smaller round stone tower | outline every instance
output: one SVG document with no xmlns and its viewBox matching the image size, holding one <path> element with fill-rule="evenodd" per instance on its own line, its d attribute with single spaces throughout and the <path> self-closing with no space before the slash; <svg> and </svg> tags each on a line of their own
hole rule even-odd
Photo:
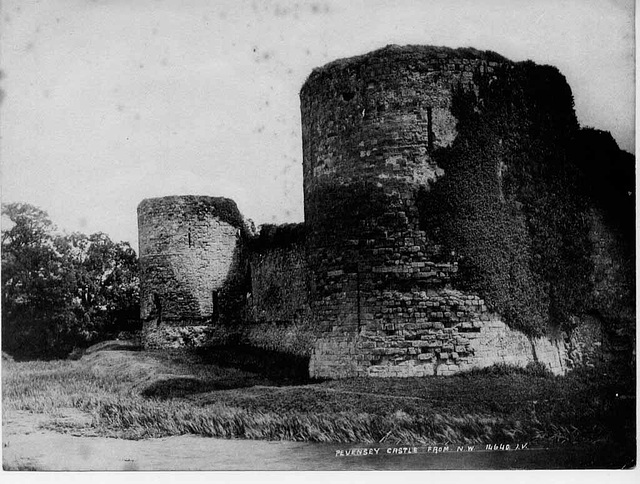
<svg viewBox="0 0 640 484">
<path fill-rule="evenodd" d="M 234 321 L 239 316 L 238 301 L 242 292 L 239 286 L 242 276 L 242 218 L 235 203 L 231 199 L 202 196 L 170 196 L 159 198 L 145 199 L 138 205 L 138 219 L 140 262 L 140 314 L 144 330 L 147 335 L 161 328 L 171 328 L 215 325 Z"/>
</svg>

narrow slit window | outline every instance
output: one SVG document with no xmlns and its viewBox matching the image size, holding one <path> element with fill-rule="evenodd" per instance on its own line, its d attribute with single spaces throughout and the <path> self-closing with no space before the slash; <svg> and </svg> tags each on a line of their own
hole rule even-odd
<svg viewBox="0 0 640 484">
<path fill-rule="evenodd" d="M 192 242 L 191 231 L 189 228 L 188 233 L 188 246 L 190 247 L 192 246 Z"/>
<path fill-rule="evenodd" d="M 433 148 L 434 140 L 433 128 L 432 115 L 432 109 L 431 107 L 427 107 L 427 112 L 428 144 L 428 148 L 431 149 Z"/>
</svg>

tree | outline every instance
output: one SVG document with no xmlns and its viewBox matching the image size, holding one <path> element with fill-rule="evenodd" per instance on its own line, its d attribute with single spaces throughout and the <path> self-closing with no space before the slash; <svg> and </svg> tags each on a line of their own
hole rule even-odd
<svg viewBox="0 0 640 484">
<path fill-rule="evenodd" d="M 105 233 L 96 233 L 89 236 L 79 233 L 74 233 L 58 239 L 58 251 L 64 254 L 67 270 L 75 288 L 75 303 L 79 305 L 91 331 L 104 332 L 123 330 L 130 321 L 139 317 L 139 282 L 137 270 L 138 266 L 137 255 L 127 242 L 114 243 Z"/>
<path fill-rule="evenodd" d="M 52 232 L 54 227 L 45 212 L 28 204 L 10 204 L 2 207 L 2 216 L 8 218 L 12 225 L 10 229 L 2 232 L 2 320 L 3 348 L 12 354 L 19 349 L 29 354 L 41 347 L 47 338 L 48 326 L 45 322 L 58 320 L 59 312 L 65 310 L 67 305 L 61 269 L 61 261 L 55 250 Z"/>
<path fill-rule="evenodd" d="M 31 357 L 63 356 L 76 346 L 83 346 L 107 337 L 111 333 L 124 329 L 138 314 L 138 289 L 137 256 L 127 242 L 114 243 L 103 233 L 88 235 L 77 233 L 62 235 L 57 233 L 46 212 L 29 204 L 13 203 L 2 206 L 2 214 L 9 222 L 9 228 L 2 231 L 2 323 L 3 349 L 14 356 Z"/>
</svg>

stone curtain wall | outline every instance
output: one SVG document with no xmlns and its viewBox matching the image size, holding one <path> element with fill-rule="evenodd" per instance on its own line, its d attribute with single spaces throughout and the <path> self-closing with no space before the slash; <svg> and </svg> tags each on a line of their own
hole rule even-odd
<svg viewBox="0 0 640 484">
<path fill-rule="evenodd" d="M 313 327 L 309 302 L 310 280 L 305 239 L 305 224 L 286 224 L 281 226 L 267 225 L 262 226 L 259 236 L 250 242 L 249 247 L 250 252 L 251 296 L 248 302 L 248 319 L 245 323 L 242 333 L 242 341 L 256 347 L 303 357 L 309 357 L 314 346 L 315 332 Z"/>
<path fill-rule="evenodd" d="M 249 301 L 250 320 L 246 321 L 242 333 L 242 342 L 260 348 L 303 357 L 309 357 L 314 345 L 314 330 L 311 323 L 309 300 L 309 275 L 304 244 L 293 243 L 289 245 L 264 248 L 252 253 L 250 257 L 251 279 L 251 297 Z"/>
<path fill-rule="evenodd" d="M 143 200 L 138 208 L 141 284 L 141 317 L 145 331 L 168 326 L 204 326 L 237 318 L 237 307 L 228 302 L 238 297 L 236 282 L 241 268 L 241 219 L 235 203 L 230 200 L 210 197 L 178 196 Z M 201 337 L 180 332 L 166 338 L 174 341 L 180 339 L 197 340 Z M 146 338 L 160 344 L 161 337 Z"/>
<path fill-rule="evenodd" d="M 294 244 L 288 246 L 270 248 L 251 253 L 250 257 L 251 281 L 251 319 L 259 322 L 294 323 L 300 323 L 309 319 L 310 311 L 308 299 L 309 291 L 309 276 L 305 249 L 304 245 Z"/>
</svg>

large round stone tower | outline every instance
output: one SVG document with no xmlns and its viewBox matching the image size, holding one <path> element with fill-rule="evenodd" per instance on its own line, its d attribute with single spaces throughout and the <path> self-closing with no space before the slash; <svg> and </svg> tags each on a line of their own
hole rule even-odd
<svg viewBox="0 0 640 484">
<path fill-rule="evenodd" d="M 490 318 L 483 300 L 476 295 L 451 290 L 450 284 L 458 269 L 456 253 L 432 236 L 420 213 L 419 198 L 445 176 L 446 167 L 439 165 L 437 154 L 450 148 L 459 133 L 455 101 L 478 93 L 478 83 L 508 70 L 513 63 L 492 52 L 422 46 L 389 47 L 362 56 L 339 60 L 313 71 L 301 89 L 305 218 L 308 232 L 309 264 L 313 278 L 311 302 L 317 328 L 321 332 L 311 363 L 311 375 L 322 377 L 366 375 L 406 376 L 411 375 L 444 374 L 477 363 L 478 352 L 474 352 L 472 340 Z M 529 345 L 525 337 L 516 344 Z M 498 320 L 494 326 L 505 326 Z"/>
<path fill-rule="evenodd" d="M 492 69 L 499 57 L 488 58 L 475 51 L 465 52 L 427 47 L 403 48 L 389 47 L 364 56 L 334 62 L 313 72 L 301 90 L 305 216 L 310 232 L 311 257 L 317 278 L 316 291 L 320 298 L 337 293 L 351 297 L 357 286 L 389 287 L 405 281 L 444 282 L 453 268 L 450 263 L 435 264 L 432 257 L 438 248 L 429 244 L 424 231 L 420 230 L 416 197 L 420 188 L 426 188 L 445 173 L 432 157 L 434 150 L 448 146 L 456 136 L 456 119 L 452 114 L 452 90 L 462 88 L 473 89 L 473 76 Z M 358 325 L 358 313 L 356 309 L 341 314 L 341 327 Z M 356 300 L 348 302 L 356 307 Z"/>
<path fill-rule="evenodd" d="M 242 219 L 235 203 L 231 199 L 202 196 L 169 196 L 142 200 L 138 207 L 139 246 L 140 253 L 141 314 L 144 330 L 148 334 L 160 328 L 199 326 L 227 322 L 238 314 L 236 306 L 236 287 L 242 271 L 241 252 Z"/>
</svg>

